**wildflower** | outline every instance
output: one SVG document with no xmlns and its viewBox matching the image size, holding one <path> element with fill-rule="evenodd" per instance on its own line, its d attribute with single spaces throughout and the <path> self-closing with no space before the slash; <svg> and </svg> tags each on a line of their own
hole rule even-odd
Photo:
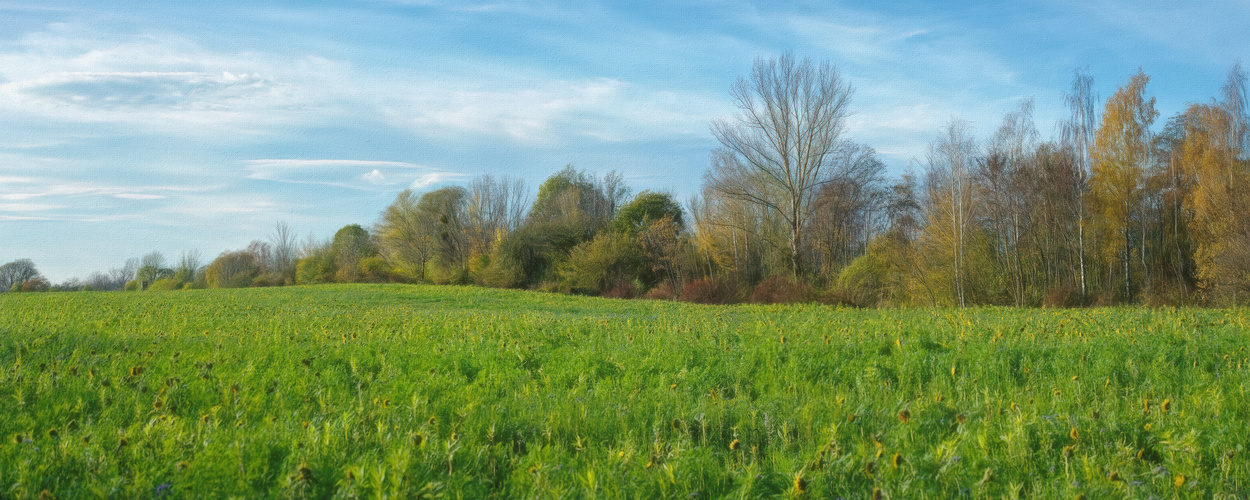
<svg viewBox="0 0 1250 500">
<path fill-rule="evenodd" d="M 437 421 L 435 416 L 432 416 L 428 419 L 427 424 L 430 425 L 435 425 Z"/>
<path fill-rule="evenodd" d="M 1108 475 L 1108 480 L 1115 482 L 1122 481 L 1122 479 L 1119 474 L 1115 471 L 1111 471 Z"/>
<path fill-rule="evenodd" d="M 1075 441 L 1079 439 L 1079 433 L 1077 429 L 1078 428 L 1073 427 L 1070 431 L 1069 436 L 1073 441 Z"/>
<path fill-rule="evenodd" d="M 880 488 L 874 487 L 871 494 L 871 500 L 882 500 L 884 497 L 884 493 Z"/>
<path fill-rule="evenodd" d="M 876 468 L 875 463 L 870 461 L 865 464 L 864 468 L 864 472 L 867 476 L 872 477 L 875 472 Z"/>
<path fill-rule="evenodd" d="M 856 418 L 855 414 L 852 413 L 847 415 L 847 421 L 848 423 L 853 422 Z"/>
<path fill-rule="evenodd" d="M 1183 486 L 1187 481 L 1187 477 L 1183 474 L 1178 474 L 1174 480 L 1174 486 L 1179 487 Z"/>
<path fill-rule="evenodd" d="M 738 450 L 740 445 L 740 441 L 736 438 L 730 442 L 729 447 L 730 450 Z"/>
<path fill-rule="evenodd" d="M 176 465 L 176 469 L 179 470 L 184 470 L 189 468 L 190 464 L 186 461 L 179 461 Z"/>
<path fill-rule="evenodd" d="M 1146 423 L 1144 426 L 1144 430 L 1149 431 L 1151 430 L 1152 426 L 1152 424 L 1150 423 Z"/>
<path fill-rule="evenodd" d="M 894 453 L 891 459 L 891 463 L 892 467 L 896 469 L 900 467 L 904 461 L 900 453 Z"/>
<path fill-rule="evenodd" d="M 801 473 L 795 474 L 793 482 L 793 487 L 796 495 L 800 496 L 805 494 L 805 489 L 807 485 L 807 481 L 803 477 Z"/>
<path fill-rule="evenodd" d="M 143 373 L 144 369 L 142 365 L 137 365 L 130 368 L 130 376 L 134 377 L 139 375 Z"/>
<path fill-rule="evenodd" d="M 1145 449 L 1143 448 L 1137 452 L 1136 457 L 1139 461 L 1143 458 Z"/>
<path fill-rule="evenodd" d="M 1169 399 L 1165 399 L 1160 405 L 1160 410 L 1165 413 L 1169 413 L 1171 406 L 1171 402 L 1170 397 Z"/>
<path fill-rule="evenodd" d="M 1143 411 L 1145 413 L 1149 413 L 1150 409 L 1149 408 L 1150 404 L 1150 400 L 1148 398 L 1144 400 Z"/>
<path fill-rule="evenodd" d="M 911 416 L 909 410 L 903 409 L 898 414 L 898 418 L 900 422 L 905 423 L 909 422 Z"/>
<path fill-rule="evenodd" d="M 961 424 L 965 422 L 966 418 L 964 414 L 960 413 L 961 414 L 957 414 L 955 418 L 956 422 Z"/>
</svg>

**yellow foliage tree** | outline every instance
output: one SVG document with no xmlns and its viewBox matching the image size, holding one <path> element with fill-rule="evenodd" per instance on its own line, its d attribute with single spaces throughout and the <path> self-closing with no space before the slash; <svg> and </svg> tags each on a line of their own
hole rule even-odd
<svg viewBox="0 0 1250 500">
<path fill-rule="evenodd" d="M 1145 88 L 1150 78 L 1139 70 L 1128 83 L 1123 86 L 1107 101 L 1101 126 L 1097 129 L 1091 155 L 1090 198 L 1092 214 L 1100 218 L 1093 223 L 1100 236 L 1101 254 L 1110 269 L 1114 268 L 1118 257 L 1122 268 L 1126 299 L 1131 301 L 1133 291 L 1131 267 L 1133 222 L 1138 210 L 1145 170 L 1151 154 L 1149 128 L 1158 114 L 1154 107 L 1155 98 L 1145 98 Z"/>
<path fill-rule="evenodd" d="M 1246 97 L 1245 74 L 1235 65 L 1224 88 L 1222 102 L 1208 105 L 1193 105 L 1186 112 L 1190 116 L 1182 148 L 1183 161 L 1194 181 L 1193 195 L 1186 199 L 1187 210 L 1192 214 L 1195 245 L 1195 264 L 1200 287 L 1211 301 L 1226 298 L 1236 300 L 1250 289 L 1250 263 L 1246 262 L 1250 249 L 1250 230 L 1245 215 L 1250 206 L 1246 191 L 1250 177 L 1250 145 L 1247 137 Z"/>
</svg>

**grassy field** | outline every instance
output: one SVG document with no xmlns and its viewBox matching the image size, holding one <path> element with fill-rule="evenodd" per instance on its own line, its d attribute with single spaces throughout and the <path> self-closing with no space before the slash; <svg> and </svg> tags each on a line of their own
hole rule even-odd
<svg viewBox="0 0 1250 500">
<path fill-rule="evenodd" d="M 1075 310 L 970 309 L 852 310 L 813 305 L 716 307 L 653 301 L 627 301 L 472 288 L 384 285 L 167 292 L 2 294 L 0 305 L 0 498 L 152 497 L 574 497 L 685 498 L 810 496 L 820 498 L 1075 497 L 1246 497 L 1250 492 L 1250 357 L 1247 310 L 1155 310 L 1139 308 Z"/>
</svg>

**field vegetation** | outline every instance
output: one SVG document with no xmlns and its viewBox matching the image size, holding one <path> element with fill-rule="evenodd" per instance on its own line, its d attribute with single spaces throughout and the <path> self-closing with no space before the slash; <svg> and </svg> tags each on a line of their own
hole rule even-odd
<svg viewBox="0 0 1250 500">
<path fill-rule="evenodd" d="M 518 497 L 701 498 L 733 497 L 970 498 L 1033 496 L 1057 498 L 1206 498 L 1250 493 L 1247 316 L 1245 309 L 847 309 L 815 304 L 707 306 L 660 300 L 623 300 L 470 287 L 411 285 L 333 285 L 316 287 L 0 295 L 0 497 L 327 497 L 514 498 Z"/>
</svg>

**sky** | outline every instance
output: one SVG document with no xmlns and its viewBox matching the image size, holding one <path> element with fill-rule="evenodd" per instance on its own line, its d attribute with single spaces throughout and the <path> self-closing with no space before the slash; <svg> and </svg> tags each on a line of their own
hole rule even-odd
<svg viewBox="0 0 1250 500">
<path fill-rule="evenodd" d="M 855 88 L 844 137 L 874 148 L 893 176 L 918 166 L 943 125 L 963 119 L 984 139 L 1025 99 L 1034 99 L 1036 127 L 1048 139 L 1066 113 L 1062 99 L 1078 67 L 1091 75 L 1103 100 L 1140 69 L 1148 74 L 1161 124 L 1188 104 L 1213 100 L 1235 60 L 1250 61 L 1250 3 L 1240 0 L 1194 2 L 1083 0 L 992 2 L 905 1 L 901 2 L 364 0 L 269 2 L 45 1 L 0 3 L 0 263 L 27 257 L 54 283 L 119 266 L 127 259 L 158 250 L 173 261 L 181 251 L 198 250 L 206 259 L 267 237 L 280 220 L 300 234 L 324 239 L 346 224 L 370 225 L 401 190 L 463 185 L 480 174 L 522 176 L 532 190 L 567 164 L 599 175 L 619 170 L 633 190 L 669 191 L 683 200 L 697 192 L 715 143 L 709 122 L 734 115 L 729 89 L 759 59 L 786 54 L 832 63 Z"/>
</svg>

